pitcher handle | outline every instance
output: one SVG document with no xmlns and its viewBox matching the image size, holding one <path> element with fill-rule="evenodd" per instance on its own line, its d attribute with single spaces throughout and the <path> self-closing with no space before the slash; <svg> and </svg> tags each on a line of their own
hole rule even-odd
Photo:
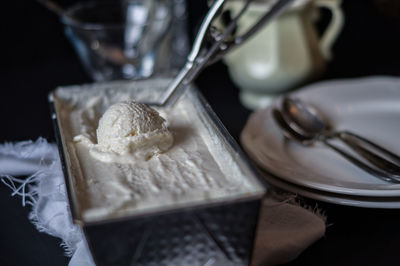
<svg viewBox="0 0 400 266">
<path fill-rule="evenodd" d="M 338 35 L 342 29 L 344 24 L 344 16 L 342 10 L 340 6 L 341 4 L 341 0 L 317 0 L 314 2 L 317 7 L 328 8 L 332 14 L 332 16 L 328 26 L 320 39 L 320 46 L 322 54 L 326 60 L 331 60 L 332 56 L 331 50 L 334 42 L 337 39 Z"/>
</svg>

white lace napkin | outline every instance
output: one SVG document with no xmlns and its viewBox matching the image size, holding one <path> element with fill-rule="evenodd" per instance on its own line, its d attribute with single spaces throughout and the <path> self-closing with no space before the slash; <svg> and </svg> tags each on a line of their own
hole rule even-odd
<svg viewBox="0 0 400 266">
<path fill-rule="evenodd" d="M 68 205 L 64 180 L 59 157 L 56 145 L 49 143 L 45 139 L 41 138 L 34 142 L 27 141 L 0 145 L 0 181 L 12 189 L 12 195 L 18 195 L 22 197 L 22 202 L 23 206 L 30 204 L 32 209 L 29 216 L 30 221 L 35 225 L 38 230 L 61 239 L 66 255 L 71 257 L 69 265 L 74 266 L 83 266 L 94 265 L 88 252 L 80 228 L 72 223 Z M 29 176 L 25 179 L 21 179 L 14 176 Z"/>
<path fill-rule="evenodd" d="M 13 190 L 12 195 L 21 195 L 23 206 L 30 205 L 32 209 L 29 218 L 39 231 L 52 235 L 61 239 L 67 256 L 71 256 L 69 266 L 86 266 L 94 265 L 79 227 L 73 224 L 69 211 L 64 180 L 56 145 L 48 143 L 45 139 L 41 138 L 34 142 L 27 141 L 0 145 L 0 181 Z M 323 217 L 293 203 L 293 198 L 280 199 L 275 196 L 266 198 L 263 203 L 259 226 L 256 238 L 253 265 L 273 265 L 287 262 L 295 258 L 312 243 L 324 235 L 325 229 L 325 222 Z M 21 180 L 15 176 L 29 176 Z"/>
</svg>

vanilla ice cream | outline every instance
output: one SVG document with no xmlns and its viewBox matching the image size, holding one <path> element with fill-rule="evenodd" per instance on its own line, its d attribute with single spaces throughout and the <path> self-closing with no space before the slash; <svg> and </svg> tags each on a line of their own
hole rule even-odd
<svg viewBox="0 0 400 266">
<path fill-rule="evenodd" d="M 197 109 L 198 103 L 194 102 L 198 98 L 185 96 L 171 108 L 151 109 L 145 105 L 133 102 L 141 95 L 140 87 L 136 89 L 113 88 L 97 86 L 89 89 L 61 89 L 57 91 L 57 104 L 59 111 L 60 123 L 71 163 L 70 169 L 75 193 L 81 215 L 87 221 L 109 218 L 156 208 L 162 209 L 240 195 L 248 195 L 260 187 L 258 182 L 248 178 L 236 161 L 238 155 L 229 151 L 229 147 L 210 125 L 204 109 Z M 149 93 L 150 89 L 145 88 L 142 93 Z"/>
<path fill-rule="evenodd" d="M 99 120 L 98 127 L 96 131 L 97 143 L 93 143 L 83 135 L 78 135 L 73 139 L 78 142 L 83 141 L 89 144 L 91 153 L 95 157 L 100 160 L 107 162 L 113 161 L 121 163 L 130 163 L 132 159 L 139 160 L 148 160 L 154 155 L 159 154 L 169 149 L 173 143 L 173 137 L 167 126 L 165 119 L 161 117 L 157 111 L 144 104 L 131 100 L 117 103 L 109 107 Z"/>
</svg>

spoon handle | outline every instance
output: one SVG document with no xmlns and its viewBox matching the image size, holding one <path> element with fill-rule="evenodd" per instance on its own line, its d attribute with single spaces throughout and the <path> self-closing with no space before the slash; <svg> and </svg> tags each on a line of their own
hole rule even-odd
<svg viewBox="0 0 400 266">
<path fill-rule="evenodd" d="M 384 148 L 360 136 L 350 132 L 346 131 L 340 131 L 334 135 L 346 144 L 361 156 L 375 166 L 391 173 L 400 175 L 400 157 Z"/>
<path fill-rule="evenodd" d="M 340 154 L 355 165 L 372 175 L 378 178 L 387 182 L 396 183 L 400 183 L 400 175 L 386 172 L 383 171 L 372 167 L 361 161 L 347 152 L 335 145 L 329 142 L 329 138 L 320 138 L 320 141 L 328 147 Z"/>
</svg>

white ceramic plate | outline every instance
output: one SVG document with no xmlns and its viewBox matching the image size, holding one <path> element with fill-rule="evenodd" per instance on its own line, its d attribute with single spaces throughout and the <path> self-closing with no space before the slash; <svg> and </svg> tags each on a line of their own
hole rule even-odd
<svg viewBox="0 0 400 266">
<path fill-rule="evenodd" d="M 292 141 L 287 141 L 273 119 L 271 113 L 272 107 L 253 113 L 242 132 L 241 140 L 244 147 L 251 157 L 258 165 L 287 182 L 308 188 L 332 193 L 357 196 L 380 197 L 400 197 L 400 184 L 387 183 L 368 174 L 322 144 L 311 147 L 305 147 Z M 400 155 L 400 79 L 389 77 L 375 77 L 369 78 L 343 80 L 317 83 L 291 94 L 313 105 L 329 118 L 334 127 L 338 129 L 345 129 L 359 134 L 389 149 L 395 153 Z M 279 99 L 274 104 L 279 103 Z"/>
<path fill-rule="evenodd" d="M 352 196 L 348 196 L 343 194 L 339 194 L 324 192 L 317 190 L 309 189 L 304 187 L 298 186 L 292 183 L 286 182 L 266 173 L 263 177 L 272 185 L 290 192 L 306 197 L 330 203 L 350 206 L 368 208 L 400 209 L 400 198 L 388 197 L 372 197 Z"/>
<path fill-rule="evenodd" d="M 309 189 L 305 187 L 298 186 L 292 183 L 290 183 L 268 174 L 263 175 L 269 184 L 270 184 L 281 189 L 309 198 L 326 202 L 330 203 L 350 206 L 357 207 L 368 208 L 391 209 L 400 209 L 400 198 L 390 197 L 374 197 L 352 196 L 348 196 L 348 195 L 325 192 L 318 190 Z"/>
</svg>

